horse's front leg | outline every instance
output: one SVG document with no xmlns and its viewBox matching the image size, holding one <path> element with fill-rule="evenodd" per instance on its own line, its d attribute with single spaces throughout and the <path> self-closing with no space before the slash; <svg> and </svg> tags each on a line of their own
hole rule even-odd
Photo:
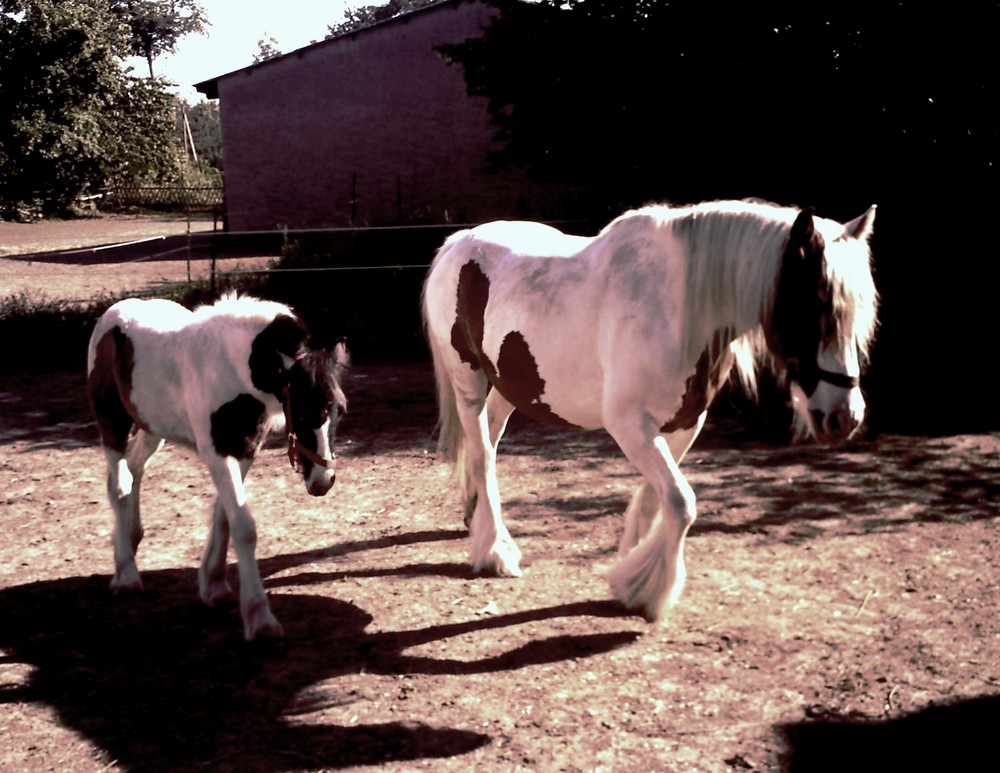
<svg viewBox="0 0 1000 773">
<path fill-rule="evenodd" d="M 227 556 L 230 532 L 228 519 L 221 498 L 217 498 L 214 504 L 208 537 L 199 571 L 199 593 L 202 600 L 209 606 L 213 606 L 218 601 L 232 596 L 232 590 L 227 579 Z"/>
<path fill-rule="evenodd" d="M 649 482 L 645 480 L 634 493 L 626 512 L 623 534 L 619 544 L 619 555 L 624 556 L 644 538 L 651 527 L 660 508 L 660 498 L 655 489 Z M 708 411 L 702 413 L 695 425 L 689 429 L 680 430 L 665 436 L 672 457 L 679 465 L 703 427 Z"/>
<path fill-rule="evenodd" d="M 259 572 L 255 554 L 257 535 L 256 525 L 248 506 L 243 481 L 244 470 L 241 463 L 232 457 L 220 457 L 212 455 L 206 460 L 219 495 L 219 502 L 228 522 L 228 529 L 236 555 L 240 582 L 240 609 L 246 641 L 252 640 L 258 636 L 282 636 L 282 628 L 271 611 Z M 224 528 L 217 528 L 213 519 L 213 528 L 206 551 L 207 565 L 203 560 L 203 569 L 210 577 L 213 573 L 218 577 L 220 563 L 224 574 L 225 543 L 222 539 Z"/>
<path fill-rule="evenodd" d="M 491 437 L 490 419 L 484 402 L 464 402 L 459 398 L 458 412 L 465 438 L 465 457 L 466 486 L 474 492 L 475 502 L 470 525 L 471 560 L 474 571 L 495 571 L 498 575 L 515 577 L 521 575 L 520 562 L 521 554 L 502 520 L 500 498 L 496 470 L 496 449 Z M 498 440 L 503 428 L 494 423 L 495 436 Z"/>
<path fill-rule="evenodd" d="M 209 606 L 214 606 L 217 601 L 232 597 L 232 590 L 227 578 L 227 557 L 230 534 L 229 522 L 221 497 L 217 497 L 214 503 L 209 532 L 199 572 L 199 590 L 201 599 Z M 253 459 L 240 460 L 241 480 L 245 480 Z"/>
<path fill-rule="evenodd" d="M 639 610 L 651 621 L 656 620 L 678 600 L 685 582 L 684 543 L 688 531 L 696 517 L 695 494 L 679 469 L 666 439 L 660 435 L 654 421 L 648 415 L 615 420 L 607 426 L 628 458 L 644 476 L 651 491 L 655 492 L 660 515 L 643 538 L 623 556 L 608 576 L 614 595 L 628 607 Z M 643 502 L 634 504 L 649 512 L 654 499 L 640 491 Z"/>
</svg>

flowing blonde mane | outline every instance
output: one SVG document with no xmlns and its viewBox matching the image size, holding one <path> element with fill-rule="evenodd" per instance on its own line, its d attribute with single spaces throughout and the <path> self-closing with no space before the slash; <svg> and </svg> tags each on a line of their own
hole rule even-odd
<svg viewBox="0 0 1000 773">
<path fill-rule="evenodd" d="M 738 331 L 747 331 L 733 343 L 737 372 L 748 390 L 755 391 L 757 364 L 769 357 L 762 325 L 772 308 L 784 250 L 798 209 L 753 201 L 723 201 L 684 206 L 651 205 L 625 214 L 622 218 L 637 215 L 653 218 L 681 244 L 685 257 L 685 305 L 689 323 L 686 327 L 680 357 L 694 361 L 714 334 L 712 325 L 721 319 L 730 321 Z M 866 240 L 844 238 L 844 224 L 814 216 L 814 225 L 825 240 L 824 270 L 831 285 L 833 307 L 843 350 L 854 347 L 865 361 L 875 329 L 877 298 L 870 270 L 870 254 Z"/>
</svg>

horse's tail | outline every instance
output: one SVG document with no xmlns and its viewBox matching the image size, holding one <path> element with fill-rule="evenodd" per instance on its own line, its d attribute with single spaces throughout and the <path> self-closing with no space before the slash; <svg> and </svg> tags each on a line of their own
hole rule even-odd
<svg viewBox="0 0 1000 773">
<path fill-rule="evenodd" d="M 444 460 L 457 466 L 459 476 L 464 465 L 458 463 L 464 458 L 464 437 L 458 414 L 455 392 L 446 369 L 440 358 L 437 345 L 431 340 L 430 346 L 434 363 L 438 400 L 438 409 L 437 436 L 438 450 Z"/>
<path fill-rule="evenodd" d="M 432 263 L 427 279 L 424 284 L 421 302 L 424 331 L 432 356 L 438 395 L 438 420 L 436 428 L 438 443 L 438 450 L 444 460 L 456 466 L 456 471 L 459 476 L 463 475 L 464 464 L 460 463 L 464 456 L 464 437 L 458 415 L 456 397 L 447 366 L 443 358 L 438 339 L 431 327 L 431 317 L 427 294 L 428 287 L 440 262 L 449 249 L 463 233 L 459 232 L 450 236 L 439 250 Z"/>
</svg>

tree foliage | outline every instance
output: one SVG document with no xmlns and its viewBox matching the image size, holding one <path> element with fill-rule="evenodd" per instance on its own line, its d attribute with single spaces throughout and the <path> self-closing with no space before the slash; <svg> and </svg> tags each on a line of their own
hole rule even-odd
<svg viewBox="0 0 1000 773">
<path fill-rule="evenodd" d="M 163 54 L 175 52 L 178 40 L 188 34 L 204 32 L 209 23 L 204 8 L 194 0 L 108 0 L 110 10 L 129 28 L 129 43 L 131 56 L 143 57 L 147 61 L 150 78 L 154 76 L 153 61 Z"/>
<path fill-rule="evenodd" d="M 836 198 L 839 186 L 861 186 L 873 196 L 891 186 L 907 187 L 919 178 L 955 183 L 960 179 L 995 180 L 997 125 L 992 115 L 997 96 L 996 36 L 999 30 L 997 3 L 960 4 L 942 13 L 939 6 L 917 2 L 816 4 L 796 2 L 726 3 L 599 0 L 544 0 L 538 3 L 510 2 L 484 37 L 444 49 L 447 55 L 464 66 L 470 93 L 488 98 L 499 143 L 495 166 L 519 165 L 541 181 L 573 184 L 605 213 L 651 199 L 759 195 L 785 200 L 805 196 L 818 205 Z"/>
<path fill-rule="evenodd" d="M 5 107 L 0 117 L 0 205 L 8 211 L 25 202 L 40 201 L 43 212 L 66 211 L 81 194 L 98 189 L 113 178 L 151 178 L 176 162 L 171 99 L 162 81 L 129 77 L 120 64 L 129 51 L 128 27 L 108 11 L 106 0 L 0 0 L 0 102 Z"/>
<path fill-rule="evenodd" d="M 343 20 L 335 25 L 328 25 L 328 38 L 356 31 L 388 20 L 439 0 L 390 0 L 385 5 L 369 5 L 346 9 Z"/>
</svg>

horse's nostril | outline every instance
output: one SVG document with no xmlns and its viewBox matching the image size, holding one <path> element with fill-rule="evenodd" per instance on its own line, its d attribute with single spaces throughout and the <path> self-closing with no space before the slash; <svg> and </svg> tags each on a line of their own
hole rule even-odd
<svg viewBox="0 0 1000 773">
<path fill-rule="evenodd" d="M 812 417 L 814 425 L 818 431 L 822 430 L 824 425 L 824 421 L 825 415 L 823 411 L 818 409 L 814 409 L 810 412 Z"/>
<path fill-rule="evenodd" d="M 838 432 L 841 428 L 841 413 L 836 411 L 830 414 L 828 421 L 828 427 L 831 432 Z"/>
</svg>

